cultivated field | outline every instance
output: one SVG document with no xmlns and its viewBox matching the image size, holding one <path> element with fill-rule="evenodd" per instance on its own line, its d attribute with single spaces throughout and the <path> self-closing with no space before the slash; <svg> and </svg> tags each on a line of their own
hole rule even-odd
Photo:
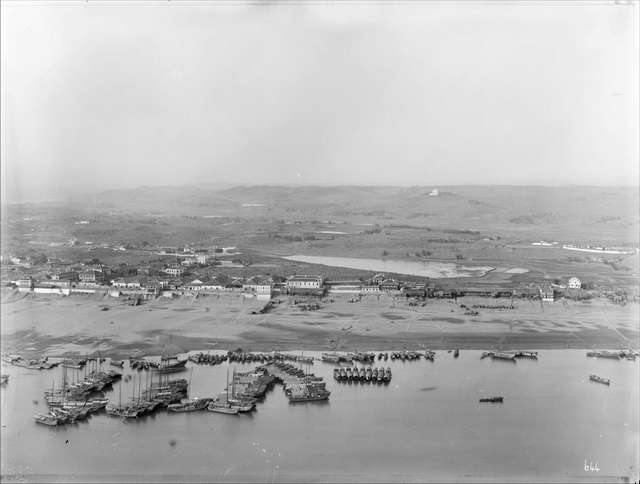
<svg viewBox="0 0 640 484">
<path fill-rule="evenodd" d="M 108 191 L 59 202 L 10 205 L 3 207 L 1 239 L 3 255 L 44 255 L 74 262 L 94 258 L 110 266 L 134 271 L 140 264 L 176 262 L 149 249 L 157 247 L 187 247 L 237 246 L 240 255 L 228 257 L 242 259 L 245 269 L 214 267 L 215 272 L 233 275 L 320 273 L 331 279 L 369 277 L 373 274 L 282 261 L 281 256 L 309 255 L 444 261 L 483 265 L 519 267 L 530 270 L 525 276 L 509 279 L 516 283 L 577 276 L 596 285 L 638 286 L 638 256 L 575 252 L 560 248 L 565 244 L 638 247 L 640 221 L 638 188 L 566 187 L 440 187 L 440 197 L 428 196 L 433 187 L 317 187 L 253 186 L 216 190 L 199 187 L 166 187 Z M 102 244 L 128 246 L 126 251 L 99 249 Z M 552 247 L 530 245 L 541 240 L 559 242 Z M 50 247 L 50 243 L 66 244 L 75 237 L 80 245 Z"/>
</svg>

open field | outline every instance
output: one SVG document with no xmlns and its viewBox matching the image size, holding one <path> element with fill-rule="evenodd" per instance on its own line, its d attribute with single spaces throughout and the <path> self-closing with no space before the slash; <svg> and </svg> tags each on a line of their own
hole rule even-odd
<svg viewBox="0 0 640 484">
<path fill-rule="evenodd" d="M 282 261 L 279 257 L 294 255 L 339 256 L 396 259 L 431 261 L 456 261 L 497 266 L 508 264 L 529 269 L 531 278 L 567 278 L 575 275 L 597 285 L 637 286 L 639 274 L 638 256 L 586 253 L 561 249 L 562 244 L 638 247 L 640 222 L 638 187 L 497 187 L 463 186 L 440 187 L 441 197 L 427 196 L 433 187 L 283 186 L 251 186 L 217 190 L 195 187 L 165 187 L 112 190 L 56 202 L 3 205 L 1 238 L 3 255 L 40 255 L 72 262 L 95 258 L 108 265 L 131 270 L 148 263 L 166 264 L 172 262 L 149 248 L 160 247 L 189 247 L 236 246 L 246 270 L 214 267 L 217 272 L 233 275 L 280 274 L 331 271 L 323 276 L 333 278 L 371 275 Z M 532 246 L 531 242 L 556 240 L 557 246 Z M 79 240 L 79 247 L 68 247 L 71 238 Z M 129 250 L 111 250 L 125 244 Z M 106 243 L 111 249 L 99 248 Z"/>
<path fill-rule="evenodd" d="M 594 300 L 589 304 L 565 301 L 515 300 L 513 310 L 479 309 L 479 316 L 466 316 L 460 304 L 471 306 L 475 304 L 510 305 L 510 300 L 459 298 L 457 303 L 445 300 L 428 300 L 425 306 L 411 307 L 399 298 L 367 296 L 359 303 L 348 303 L 348 296 L 325 301 L 317 311 L 304 311 L 291 300 L 283 297 L 273 310 L 265 314 L 249 314 L 264 307 L 265 302 L 239 295 L 227 296 L 161 298 L 133 307 L 121 300 L 109 297 L 99 298 L 91 296 L 47 297 L 9 292 L 2 300 L 2 352 L 57 357 L 86 356 L 99 351 L 103 356 L 126 357 L 139 350 L 142 355 L 178 354 L 193 351 L 242 349 L 246 351 L 324 350 L 335 346 L 344 351 L 417 349 L 423 344 L 435 350 L 459 348 L 482 349 L 619 348 L 638 347 L 638 329 L 639 313 L 637 304 L 614 305 L 604 300 Z"/>
</svg>

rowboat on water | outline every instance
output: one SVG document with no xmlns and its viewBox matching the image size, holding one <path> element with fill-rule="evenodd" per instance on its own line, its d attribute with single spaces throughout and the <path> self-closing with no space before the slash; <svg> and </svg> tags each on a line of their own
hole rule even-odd
<svg viewBox="0 0 640 484">
<path fill-rule="evenodd" d="M 610 385 L 610 380 L 593 374 L 589 376 L 590 380 L 594 381 L 608 385 Z"/>
<path fill-rule="evenodd" d="M 539 352 L 535 351 L 520 350 L 515 352 L 515 356 L 518 357 L 524 357 L 537 358 L 538 353 Z"/>
</svg>

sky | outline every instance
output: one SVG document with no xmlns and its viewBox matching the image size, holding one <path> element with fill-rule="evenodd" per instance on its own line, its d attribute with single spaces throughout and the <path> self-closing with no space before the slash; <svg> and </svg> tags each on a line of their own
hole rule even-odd
<svg viewBox="0 0 640 484">
<path fill-rule="evenodd" d="M 89 2 L 1 2 L 1 126 L 2 198 L 4 202 L 64 191 L 163 185 L 192 185 L 223 182 L 237 184 L 518 185 L 639 185 L 639 5 L 636 1 L 542 2 L 417 1 L 405 2 L 195 2 L 189 1 Z"/>
</svg>

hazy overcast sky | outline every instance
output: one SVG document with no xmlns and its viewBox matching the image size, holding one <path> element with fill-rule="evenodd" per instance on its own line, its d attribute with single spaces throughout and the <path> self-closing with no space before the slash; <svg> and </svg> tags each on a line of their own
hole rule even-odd
<svg viewBox="0 0 640 484">
<path fill-rule="evenodd" d="M 217 182 L 264 183 L 417 184 L 431 186 L 450 184 L 639 184 L 638 123 L 638 3 L 620 2 L 374 2 L 253 3 L 233 2 L 90 2 L 1 2 L 1 79 L 2 189 L 14 195 L 33 187 L 81 185 L 93 189 L 147 185 Z"/>
</svg>

